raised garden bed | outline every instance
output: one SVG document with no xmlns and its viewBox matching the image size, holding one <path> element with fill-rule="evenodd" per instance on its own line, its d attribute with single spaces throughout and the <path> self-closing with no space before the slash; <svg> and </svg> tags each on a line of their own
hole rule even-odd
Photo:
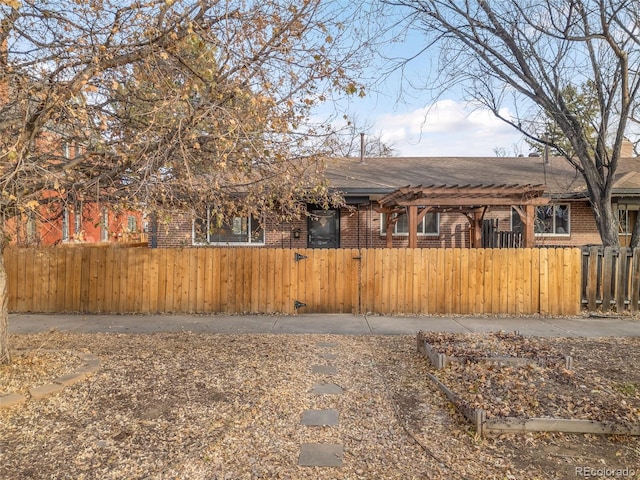
<svg viewBox="0 0 640 480">
<path fill-rule="evenodd" d="M 544 347 L 517 333 L 509 333 L 499 332 L 488 335 L 475 335 L 462 337 L 458 334 L 435 332 L 419 332 L 417 336 L 418 348 L 431 362 L 436 369 L 441 369 L 452 363 L 483 362 L 490 362 L 515 366 L 538 365 L 544 367 L 563 367 L 571 371 L 573 360 L 570 355 L 564 355 L 549 347 Z"/>
<path fill-rule="evenodd" d="M 631 395 L 610 384 L 604 379 L 573 370 L 573 359 L 556 348 L 544 344 L 536 339 L 506 333 L 478 334 L 462 334 L 419 332 L 417 338 L 418 350 L 430 360 L 436 370 L 429 377 L 482 436 L 502 433 L 543 431 L 552 432 L 640 435 L 640 400 L 634 391 Z"/>
</svg>

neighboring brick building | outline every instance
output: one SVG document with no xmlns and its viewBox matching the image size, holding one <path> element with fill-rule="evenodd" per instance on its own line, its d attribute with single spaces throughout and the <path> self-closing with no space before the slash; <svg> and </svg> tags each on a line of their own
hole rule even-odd
<svg viewBox="0 0 640 480">
<path fill-rule="evenodd" d="M 71 243 L 96 243 L 117 242 L 122 243 L 143 242 L 147 240 L 146 223 L 143 213 L 136 211 L 115 209 L 95 202 L 78 202 L 68 206 L 61 200 L 8 219 L 5 224 L 5 233 L 8 237 L 10 244 L 21 246 L 46 246 Z"/>
<path fill-rule="evenodd" d="M 388 240 L 387 219 L 389 214 L 383 212 L 382 204 L 407 189 L 407 195 L 421 195 L 432 205 L 417 221 L 416 247 L 425 248 L 477 246 L 480 235 L 476 230 L 482 226 L 482 242 L 489 233 L 503 238 L 520 238 L 517 232 L 524 229 L 522 218 L 510 205 L 491 205 L 496 202 L 478 195 L 464 199 L 467 193 L 473 191 L 502 193 L 503 188 L 526 186 L 522 198 L 530 199 L 534 192 L 543 192 L 539 200 L 531 205 L 534 246 L 576 246 L 601 243 L 582 177 L 562 158 L 550 158 L 546 164 L 541 157 L 394 158 L 340 159 L 327 160 L 325 173 L 333 188 L 344 194 L 347 205 L 340 209 L 324 211 L 308 206 L 309 217 L 292 223 L 281 224 L 267 219 L 261 223 L 258 219 L 236 218 L 227 225 L 215 227 L 204 222 L 196 223 L 188 215 L 178 215 L 168 224 L 158 226 L 153 245 L 158 247 L 227 246 L 254 246 L 288 248 L 404 248 L 410 246 L 408 207 L 396 206 L 387 210 L 396 222 L 390 228 L 392 239 Z M 620 212 L 622 245 L 628 241 L 640 204 L 640 159 L 625 158 L 620 161 L 613 201 Z M 459 198 L 450 197 L 442 206 L 428 198 L 430 191 L 443 191 L 461 192 Z M 516 234 L 499 235 L 513 230 Z"/>
<path fill-rule="evenodd" d="M 10 244 L 22 246 L 45 246 L 69 243 L 132 242 L 141 242 L 146 240 L 146 221 L 142 212 L 118 207 L 110 203 L 84 195 L 80 195 L 51 189 L 39 192 L 38 199 L 28 203 L 17 215 L 8 218 L 4 223 L 4 234 L 8 237 Z M 50 156 L 52 164 L 82 154 L 82 147 L 68 144 L 61 133 L 46 129 L 37 139 L 37 151 Z"/>
<path fill-rule="evenodd" d="M 51 181 L 49 187 L 37 190 L 20 205 L 5 210 L 2 233 L 10 244 L 22 246 L 45 246 L 69 243 L 128 242 L 142 242 L 146 240 L 146 223 L 143 212 L 114 207 L 112 204 L 84 195 L 82 200 L 64 190 L 55 191 L 55 182 Z M 42 155 L 43 161 L 38 167 L 44 169 L 48 165 L 58 165 L 83 153 L 83 147 L 69 140 L 70 136 L 64 132 L 65 126 L 50 121 L 35 138 L 35 154 Z M 5 105 L 10 95 L 18 95 L 25 92 L 14 92 L 6 78 L 1 78 L 0 83 L 0 103 Z M 0 65 L 6 68 L 7 56 L 6 39 L 0 45 Z"/>
</svg>

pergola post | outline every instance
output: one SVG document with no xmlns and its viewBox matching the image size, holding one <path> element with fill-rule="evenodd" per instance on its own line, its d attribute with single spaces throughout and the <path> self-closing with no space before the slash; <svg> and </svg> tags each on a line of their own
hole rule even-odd
<svg viewBox="0 0 640 480">
<path fill-rule="evenodd" d="M 472 235 L 471 242 L 471 248 L 481 248 L 482 244 L 482 220 L 484 216 L 484 212 L 475 211 L 473 215 Z"/>
<path fill-rule="evenodd" d="M 417 248 L 417 238 L 418 216 L 418 207 L 415 205 L 411 205 L 407 207 L 408 221 L 408 237 L 409 241 L 408 248 Z"/>
<path fill-rule="evenodd" d="M 523 224 L 523 240 L 525 248 L 531 248 L 535 246 L 535 232 L 534 228 L 535 212 L 535 205 L 528 204 L 523 206 L 514 206 L 512 207 L 519 216 Z"/>
<path fill-rule="evenodd" d="M 386 227 L 386 248 L 393 248 L 393 234 L 397 220 L 396 212 L 389 210 L 386 214 L 386 220 L 387 218 Z"/>
<path fill-rule="evenodd" d="M 535 232 L 534 228 L 535 210 L 535 205 L 525 205 L 525 213 L 523 221 L 524 227 L 524 244 L 525 248 L 530 248 L 534 247 L 535 243 Z"/>
<path fill-rule="evenodd" d="M 392 215 L 388 213 L 387 217 L 386 232 L 386 248 L 392 248 L 393 244 L 393 232 L 395 223 L 396 222 L 391 220 Z"/>
</svg>

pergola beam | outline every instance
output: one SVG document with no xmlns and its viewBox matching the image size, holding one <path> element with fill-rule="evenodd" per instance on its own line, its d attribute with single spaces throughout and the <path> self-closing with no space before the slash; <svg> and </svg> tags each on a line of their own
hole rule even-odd
<svg viewBox="0 0 640 480">
<path fill-rule="evenodd" d="M 384 207 L 417 205 L 422 206 L 493 206 L 513 204 L 519 205 L 534 204 L 544 204 L 549 201 L 541 197 L 545 188 L 540 185 L 514 185 L 456 186 L 432 186 L 402 187 L 379 200 L 379 204 Z"/>
<path fill-rule="evenodd" d="M 441 196 L 437 197 L 431 196 L 408 200 L 404 199 L 395 200 L 391 204 L 401 206 L 410 206 L 414 205 L 419 206 L 448 207 L 467 207 L 471 209 L 480 208 L 486 206 L 526 205 L 528 204 L 539 205 L 548 205 L 549 199 L 544 197 L 524 198 L 520 196 L 501 197 L 497 198 L 493 197 L 457 197 Z M 387 198 L 378 201 L 383 205 L 389 205 Z"/>
<path fill-rule="evenodd" d="M 542 196 L 545 188 L 541 185 L 495 185 L 433 186 L 402 187 L 379 200 L 379 207 L 375 210 L 388 214 L 388 218 L 392 218 L 392 213 L 399 213 L 406 209 L 409 231 L 409 248 L 417 248 L 417 226 L 428 212 L 456 212 L 464 214 L 468 219 L 471 226 L 471 247 L 479 247 L 481 243 L 482 221 L 487 208 L 498 206 L 515 208 L 522 220 L 525 228 L 524 237 L 525 248 L 534 246 L 534 232 L 535 206 L 549 204 L 549 199 Z M 387 221 L 387 247 L 392 246 L 393 224 Z"/>
</svg>

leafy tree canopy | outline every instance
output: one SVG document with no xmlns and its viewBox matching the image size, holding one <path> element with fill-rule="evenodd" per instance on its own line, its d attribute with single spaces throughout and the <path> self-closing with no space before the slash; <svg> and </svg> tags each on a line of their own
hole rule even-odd
<svg viewBox="0 0 640 480">
<path fill-rule="evenodd" d="M 599 113 L 595 86 L 592 81 L 588 81 L 584 84 L 579 86 L 569 85 L 562 89 L 561 95 L 567 108 L 581 125 L 581 129 L 585 132 L 585 136 L 590 140 L 589 145 L 592 155 L 594 155 L 597 143 L 598 112 Z M 552 119 L 551 115 L 547 112 L 542 112 L 539 117 L 530 121 L 529 132 L 531 137 L 544 140 L 542 144 L 527 138 L 531 150 L 543 156 L 545 146 L 549 148 L 548 154 L 556 156 L 575 158 L 576 154 L 570 142 L 562 131 Z"/>
<path fill-rule="evenodd" d="M 300 199 L 313 195 L 319 201 L 329 202 L 328 194 L 317 174 L 316 158 L 323 153 L 305 141 L 312 133 L 305 123 L 311 108 L 335 94 L 362 93 L 365 87 L 357 79 L 361 55 L 366 55 L 366 41 L 350 20 L 361 16 L 360 7 L 311 0 L 299 1 L 279 0 L 232 2 L 214 0 L 146 1 L 103 0 L 83 2 L 25 1 L 0 5 L 0 40 L 3 46 L 0 70 L 2 124 L 0 182 L 2 189 L 0 208 L 5 217 L 45 201 L 41 192 L 58 192 L 57 199 L 93 196 L 168 210 L 214 203 L 222 210 L 257 210 L 276 205 L 284 215 L 296 214 Z M 61 141 L 77 147 L 71 158 L 59 148 Z"/>
<path fill-rule="evenodd" d="M 167 218 L 176 208 L 195 212 L 211 206 L 219 219 L 236 213 L 273 212 L 286 218 L 300 213 L 302 204 L 309 201 L 327 205 L 335 201 L 320 177 L 318 159 L 324 153 L 305 139 L 322 134 L 306 123 L 311 108 L 335 95 L 364 94 L 361 71 L 375 36 L 363 5 L 315 0 L 93 0 L 66 2 L 55 0 L 0 0 L 0 228 L 8 218 L 22 213 L 39 211 L 45 202 L 63 204 L 81 199 L 144 207 Z M 6 295 L 6 278 L 0 254 L 0 363 L 8 362 Z"/>
</svg>

